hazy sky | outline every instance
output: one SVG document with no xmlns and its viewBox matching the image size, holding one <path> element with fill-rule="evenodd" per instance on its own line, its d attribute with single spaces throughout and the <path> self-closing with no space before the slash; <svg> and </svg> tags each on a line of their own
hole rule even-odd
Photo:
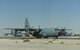
<svg viewBox="0 0 80 50">
<path fill-rule="evenodd" d="M 19 27 L 22 28 L 24 27 L 24 21 L 25 17 L 27 17 L 30 23 L 30 26 L 33 26 L 38 27 L 39 24 L 41 27 L 58 27 L 56 26 L 60 27 L 64 27 L 66 26 L 67 28 L 71 28 L 74 33 L 80 33 L 80 0 L 0 0 L 0 28 L 10 27 L 13 28 L 15 27 L 16 29 L 16 27 L 19 28 Z"/>
</svg>

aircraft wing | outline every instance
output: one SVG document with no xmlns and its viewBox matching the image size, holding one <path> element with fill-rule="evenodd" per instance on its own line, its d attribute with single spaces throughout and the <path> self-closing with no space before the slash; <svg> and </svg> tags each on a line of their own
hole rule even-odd
<svg viewBox="0 0 80 50">
<path fill-rule="evenodd" d="M 26 29 L 25 28 L 5 28 L 6 30 L 17 30 L 17 31 L 26 31 Z M 33 29 L 33 28 L 29 28 L 29 31 L 35 31 L 35 30 L 39 30 L 39 29 L 35 28 Z M 41 30 L 41 29 L 40 30 Z"/>
<path fill-rule="evenodd" d="M 24 28 L 5 28 L 3 29 L 10 30 L 14 30 L 23 31 L 27 30 Z"/>
</svg>

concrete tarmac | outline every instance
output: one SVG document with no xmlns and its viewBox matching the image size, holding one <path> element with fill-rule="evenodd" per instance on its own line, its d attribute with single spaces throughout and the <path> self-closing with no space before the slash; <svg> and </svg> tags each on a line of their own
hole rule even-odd
<svg viewBox="0 0 80 50">
<path fill-rule="evenodd" d="M 3 44 L 5 45 L 0 45 L 0 50 L 80 50 L 80 46 L 74 45 L 54 45 L 42 44 L 7 44 L 9 45 Z"/>
<path fill-rule="evenodd" d="M 4 39 L 0 39 L 0 50 L 80 50 L 80 45 L 70 45 L 56 44 L 43 44 L 43 43 L 41 44 L 39 43 L 40 44 L 36 43 L 38 44 L 34 43 L 30 43 L 24 42 L 23 44 L 23 40 L 18 40 Z M 37 40 L 36 38 L 37 43 L 39 40 L 37 42 Z M 46 40 L 41 40 L 44 41 Z M 32 39 L 32 41 L 33 41 L 33 40 Z"/>
</svg>

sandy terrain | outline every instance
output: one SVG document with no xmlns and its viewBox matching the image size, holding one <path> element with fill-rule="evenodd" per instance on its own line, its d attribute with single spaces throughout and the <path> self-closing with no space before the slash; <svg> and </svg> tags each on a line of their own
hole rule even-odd
<svg viewBox="0 0 80 50">
<path fill-rule="evenodd" d="M 50 39 L 34 39 L 24 40 L 20 40 L 16 39 L 16 40 L 11 39 L 13 40 L 9 39 L 0 39 L 0 50 L 80 50 L 80 40 L 69 40 L 57 39 L 58 40 Z"/>
</svg>

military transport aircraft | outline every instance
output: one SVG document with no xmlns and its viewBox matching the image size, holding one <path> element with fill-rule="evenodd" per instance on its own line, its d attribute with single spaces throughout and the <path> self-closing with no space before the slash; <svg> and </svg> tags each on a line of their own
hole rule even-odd
<svg viewBox="0 0 80 50">
<path fill-rule="evenodd" d="M 35 28 L 31 27 L 31 29 L 28 21 L 28 18 L 25 18 L 25 28 L 4 28 L 10 30 L 11 30 L 11 34 L 13 34 L 16 38 L 17 36 L 18 31 L 25 31 L 27 33 L 25 34 L 30 34 L 35 37 L 38 38 L 45 37 L 43 38 L 53 37 L 58 38 L 58 36 L 65 35 L 67 34 L 67 31 L 65 30 L 70 30 L 72 29 L 60 28 L 62 29 L 56 28 L 40 28 L 40 25 L 39 28 Z"/>
</svg>

